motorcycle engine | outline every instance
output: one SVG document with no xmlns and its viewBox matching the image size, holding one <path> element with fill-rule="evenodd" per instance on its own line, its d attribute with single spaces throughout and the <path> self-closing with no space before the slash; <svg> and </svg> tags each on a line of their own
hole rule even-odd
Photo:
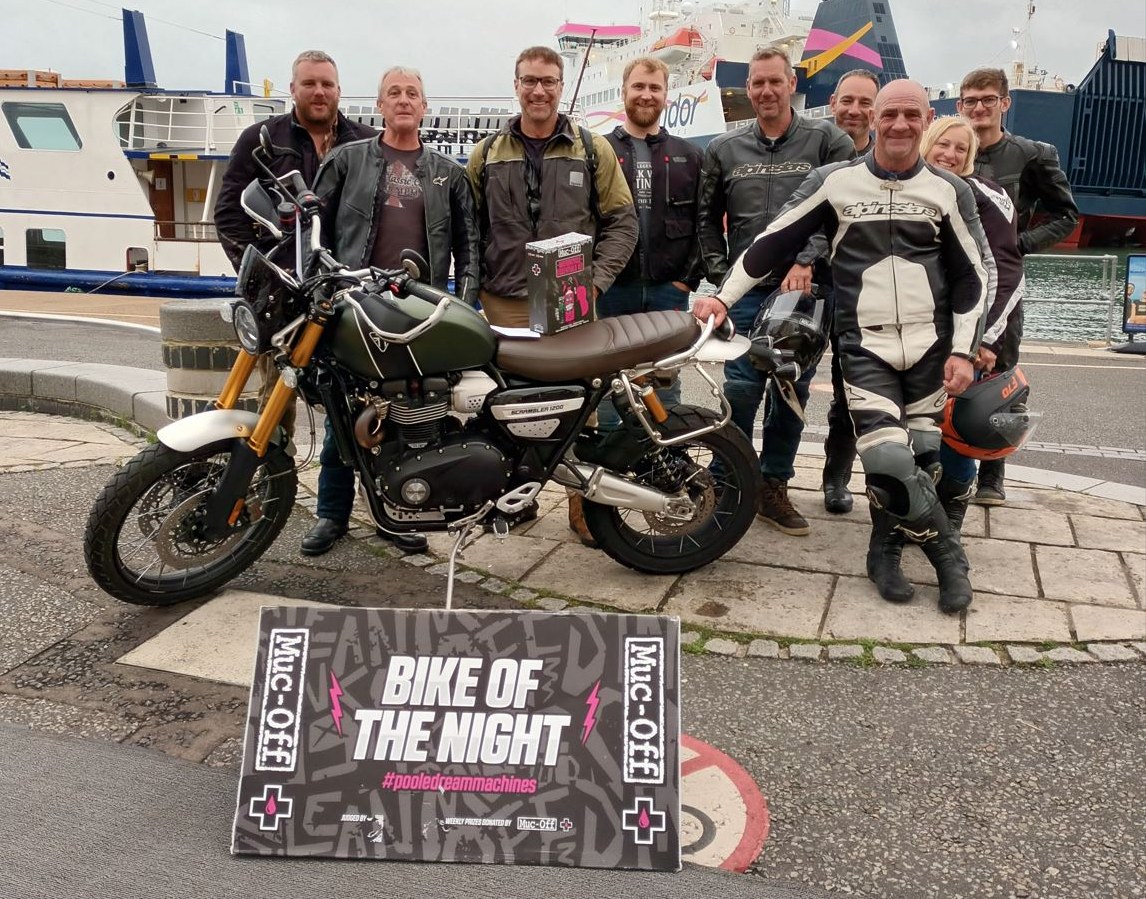
<svg viewBox="0 0 1146 899">
<path fill-rule="evenodd" d="M 444 376 L 381 385 L 380 394 L 366 397 L 355 424 L 355 439 L 375 454 L 375 487 L 389 505 L 408 512 L 425 513 L 452 510 L 472 511 L 505 493 L 514 467 L 510 459 L 488 436 L 465 428 L 458 416 L 476 411 L 474 399 L 486 385 L 477 383 L 477 377 L 489 381 L 487 392 L 497 386 L 487 376 L 468 373 L 454 386 Z"/>
</svg>

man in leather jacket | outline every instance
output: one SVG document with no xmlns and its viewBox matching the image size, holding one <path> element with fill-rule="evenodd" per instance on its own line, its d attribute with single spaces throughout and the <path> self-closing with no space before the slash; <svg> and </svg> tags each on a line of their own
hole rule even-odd
<svg viewBox="0 0 1146 899">
<path fill-rule="evenodd" d="M 261 128 L 267 127 L 272 144 L 296 151 L 274 158 L 268 167 L 278 176 L 297 168 L 307 184 L 312 185 L 323 157 L 335 146 L 372 136 L 377 132 L 369 126 L 350 121 L 338 109 L 340 94 L 337 69 L 333 60 L 325 52 L 312 50 L 301 53 L 293 63 L 290 90 L 293 106 L 292 111 L 246 127 L 235 142 L 214 211 L 214 222 L 223 248 L 237 271 L 246 247 L 252 243 L 268 248 L 274 244 L 273 240 L 259 234 L 258 227 L 241 207 L 241 193 L 259 174 L 252 159 L 252 152 L 259 144 Z"/>
<path fill-rule="evenodd" d="M 605 317 L 661 310 L 687 310 L 689 294 L 698 287 L 702 276 L 699 244 L 696 238 L 697 198 L 702 153 L 691 143 L 668 133 L 659 123 L 666 104 L 668 69 L 663 61 L 647 56 L 631 60 L 624 69 L 622 92 L 627 120 L 606 137 L 615 152 L 635 201 L 639 221 L 638 244 L 624 268 L 597 303 L 598 316 Z M 681 403 L 680 380 L 674 374 L 669 384 L 656 392 L 667 407 Z M 619 421 L 612 404 L 607 402 L 599 407 L 599 422 L 606 427 Z"/>
<path fill-rule="evenodd" d="M 266 126 L 272 145 L 295 151 L 273 157 L 267 165 L 278 177 L 297 169 L 307 184 L 312 185 L 323 158 L 336 146 L 375 135 L 374 128 L 347 119 L 338 109 L 340 94 L 337 68 L 332 58 L 323 51 L 310 50 L 300 53 L 293 63 L 290 90 L 293 106 L 291 112 L 249 126 L 240 135 L 233 147 L 214 212 L 216 230 L 224 250 L 237 272 L 247 246 L 253 244 L 268 253 L 277 241 L 256 225 L 241 206 L 243 190 L 260 175 L 252 158 L 252 152 L 259 146 L 261 129 Z M 260 408 L 265 404 L 279 376 L 271 353 L 259 356 L 256 368 L 260 376 L 259 401 Z M 297 407 L 292 402 L 280 423 L 288 434 L 293 434 Z"/>
<path fill-rule="evenodd" d="M 797 115 L 789 103 L 797 82 L 788 56 L 781 50 L 770 48 L 755 52 L 750 64 L 746 91 L 756 113 L 755 123 L 711 140 L 706 150 L 701 173 L 698 232 L 708 281 L 721 285 L 733 262 L 772 221 L 803 180 L 815 167 L 855 157 L 853 140 L 828 120 L 813 120 Z M 788 535 L 808 535 L 810 525 L 792 504 L 786 493 L 804 424 L 778 396 L 769 398 L 764 425 L 764 443 L 760 458 L 764 483 L 757 515 Z M 730 312 L 738 331 L 747 334 L 764 300 L 775 290 L 807 290 L 813 281 L 813 264 L 826 253 L 826 240 L 817 234 L 777 273 L 750 291 Z M 725 365 L 725 394 L 733 408 L 733 420 L 751 439 L 759 407 L 765 395 L 766 380 L 744 356 Z M 795 386 L 801 404 L 806 404 L 814 368 L 802 376 Z M 831 282 L 827 266 L 821 263 L 814 279 L 822 288 Z"/>
<path fill-rule="evenodd" d="M 456 295 L 473 304 L 477 291 L 477 228 L 472 194 L 465 170 L 448 158 L 421 143 L 418 130 L 427 107 L 421 75 L 414 69 L 395 67 L 384 73 L 379 86 L 378 109 L 385 121 L 382 135 L 340 146 L 324 160 L 313 186 L 323 205 L 324 242 L 336 258 L 352 268 L 371 266 L 398 268 L 402 249 L 415 249 L 427 260 L 430 270 L 425 279 L 444 291 L 453 257 Z M 325 554 L 346 531 L 354 499 L 355 470 L 340 458 L 328 421 L 320 462 L 317 505 L 318 522 L 303 539 L 301 550 L 306 555 Z M 405 552 L 422 552 L 428 544 L 421 534 L 393 534 L 379 530 L 377 534 Z"/>
<path fill-rule="evenodd" d="M 898 567 L 904 538 L 919 544 L 937 572 L 941 611 L 956 614 L 974 599 L 965 555 L 935 490 L 941 442 L 940 422 L 947 394 L 960 395 L 971 383 L 990 283 L 985 262 L 990 253 L 969 186 L 956 175 L 926 166 L 919 151 L 924 128 L 933 116 L 923 86 L 901 78 L 884 86 L 877 96 L 874 150 L 855 161 L 821 167 L 812 172 L 766 231 L 737 260 L 716 297 L 698 297 L 693 310 L 697 317 L 730 315 L 752 286 L 774 271 L 781 271 L 813 234 L 823 233 L 830 242 L 836 304 L 835 319 L 847 396 L 865 476 L 873 527 L 867 561 L 868 575 L 886 600 L 904 603 L 915 592 Z"/>
<path fill-rule="evenodd" d="M 1009 133 L 1002 127 L 1002 118 L 1011 105 L 1008 80 L 1003 69 L 979 68 L 965 75 L 960 87 L 959 112 L 970 121 L 979 143 L 973 174 L 1000 184 L 1017 208 L 1020 250 L 1025 255 L 1046 250 L 1069 236 L 1078 221 L 1078 211 L 1054 146 Z M 983 505 L 1002 505 L 1005 501 L 1004 480 L 1005 461 L 991 460 L 980 464 L 978 491 L 973 501 Z M 999 348 L 994 370 L 1003 371 L 1017 365 L 1023 325 L 1023 309 L 1020 303 L 1010 314 Z"/>
</svg>

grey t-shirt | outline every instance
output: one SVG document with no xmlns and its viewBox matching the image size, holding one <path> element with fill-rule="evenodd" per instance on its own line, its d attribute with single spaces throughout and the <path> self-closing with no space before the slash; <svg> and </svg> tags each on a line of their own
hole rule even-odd
<svg viewBox="0 0 1146 899">
<path fill-rule="evenodd" d="M 424 199 L 421 185 L 416 176 L 416 163 L 423 151 L 421 147 L 414 150 L 397 150 L 382 143 L 381 148 L 386 167 L 383 183 L 379 186 L 377 228 L 370 264 L 384 268 L 399 268 L 401 250 L 412 249 L 428 260 Z"/>
<path fill-rule="evenodd" d="M 652 151 L 647 142 L 640 138 L 632 140 L 633 150 L 634 180 L 633 187 L 634 201 L 639 218 L 639 238 L 638 247 L 641 277 L 648 279 L 648 266 L 647 262 L 650 250 L 647 242 L 650 231 L 650 221 L 652 213 Z"/>
</svg>

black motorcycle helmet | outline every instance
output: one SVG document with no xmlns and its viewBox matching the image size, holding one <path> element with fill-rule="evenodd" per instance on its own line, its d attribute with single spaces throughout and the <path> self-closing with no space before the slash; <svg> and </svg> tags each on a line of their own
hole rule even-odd
<svg viewBox="0 0 1146 899">
<path fill-rule="evenodd" d="M 947 399 L 941 426 L 944 441 L 961 455 L 981 460 L 999 459 L 1011 454 L 1028 440 L 1041 418 L 1041 413 L 1028 411 L 1026 404 L 1031 389 L 1019 366 L 1009 370 L 990 375 L 974 383 L 961 395 Z"/>
<path fill-rule="evenodd" d="M 776 291 L 765 300 L 748 335 L 751 343 L 748 353 L 751 364 L 759 370 L 780 380 L 793 382 L 819 361 L 828 345 L 831 315 L 826 293 L 813 283 L 810 291 Z"/>
</svg>

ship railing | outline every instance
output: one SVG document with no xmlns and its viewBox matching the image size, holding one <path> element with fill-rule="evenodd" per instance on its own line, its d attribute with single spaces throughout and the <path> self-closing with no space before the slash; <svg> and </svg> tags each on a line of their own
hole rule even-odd
<svg viewBox="0 0 1146 899">
<path fill-rule="evenodd" d="M 449 156 L 460 159 L 468 158 L 475 145 L 486 136 L 497 133 L 509 120 L 520 111 L 516 102 L 505 97 L 446 97 L 429 99 L 429 107 L 419 128 L 423 143 Z M 377 111 L 375 97 L 342 97 L 339 109 L 351 120 L 381 130 L 384 124 L 382 117 Z"/>
<path fill-rule="evenodd" d="M 218 233 L 213 222 L 193 221 L 161 221 L 157 220 L 154 224 L 155 236 L 156 241 L 179 241 L 201 243 L 215 243 L 219 241 Z"/>
<path fill-rule="evenodd" d="M 1064 296 L 1054 290 L 1055 295 L 1042 292 L 1043 283 L 1048 279 L 1041 277 L 1032 278 L 1031 266 L 1027 265 L 1026 284 L 1027 289 L 1023 301 L 1029 313 L 1035 308 L 1046 306 L 1072 306 L 1105 309 L 1105 344 L 1113 344 L 1116 327 L 1116 314 L 1120 329 L 1123 298 L 1123 293 L 1119 276 L 1119 257 L 1113 254 L 1093 255 L 1049 253 L 1027 255 L 1023 260 L 1053 261 L 1055 265 L 1066 264 L 1072 269 L 1085 270 L 1071 276 L 1068 283 L 1082 285 L 1076 288 L 1077 292 Z M 1078 325 L 1093 324 L 1092 319 Z"/>
<path fill-rule="evenodd" d="M 241 133 L 248 126 L 282 112 L 285 107 L 283 101 L 274 98 L 234 97 L 223 95 L 197 95 L 157 94 L 138 97 L 116 116 L 120 143 L 123 151 L 168 152 L 194 151 L 222 155 L 228 154 Z"/>
</svg>

